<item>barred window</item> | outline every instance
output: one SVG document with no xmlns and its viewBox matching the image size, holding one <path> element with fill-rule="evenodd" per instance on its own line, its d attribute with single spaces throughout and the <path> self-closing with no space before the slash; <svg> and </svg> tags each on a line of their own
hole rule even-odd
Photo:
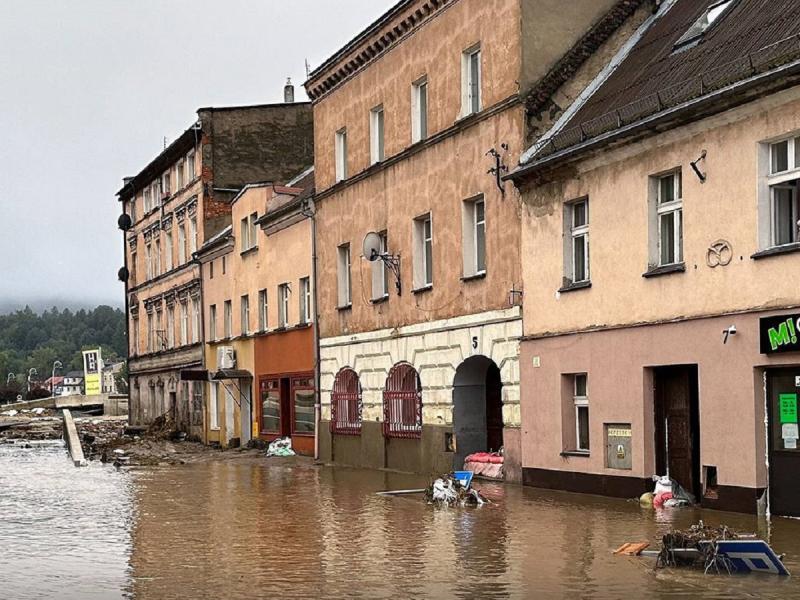
<svg viewBox="0 0 800 600">
<path fill-rule="evenodd" d="M 384 394 L 384 435 L 388 437 L 411 438 L 420 438 L 422 430 L 422 394 L 420 378 L 416 370 L 409 363 L 399 363 L 392 368 L 387 379 Z"/>
<path fill-rule="evenodd" d="M 362 423 L 362 390 L 358 375 L 355 371 L 349 368 L 344 368 L 336 374 L 331 399 L 331 433 L 354 435 L 360 435 Z"/>
</svg>

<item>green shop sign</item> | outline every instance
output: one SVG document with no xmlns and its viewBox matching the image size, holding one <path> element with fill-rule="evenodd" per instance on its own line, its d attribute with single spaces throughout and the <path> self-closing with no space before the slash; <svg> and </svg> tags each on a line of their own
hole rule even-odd
<svg viewBox="0 0 800 600">
<path fill-rule="evenodd" d="M 773 317 L 760 318 L 760 350 L 762 354 L 771 354 L 789 352 L 800 352 L 800 314 L 793 314 Z"/>
</svg>

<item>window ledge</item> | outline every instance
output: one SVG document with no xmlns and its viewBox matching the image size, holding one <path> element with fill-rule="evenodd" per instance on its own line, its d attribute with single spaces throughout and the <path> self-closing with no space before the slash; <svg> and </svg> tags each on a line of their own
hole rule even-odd
<svg viewBox="0 0 800 600">
<path fill-rule="evenodd" d="M 773 256 L 800 252 L 800 243 L 792 243 L 773 247 L 757 252 L 751 255 L 751 259 L 757 260 Z"/>
<path fill-rule="evenodd" d="M 245 256 L 255 253 L 258 251 L 258 246 L 256 245 L 240 252 L 240 256 L 244 257 Z"/>
<path fill-rule="evenodd" d="M 413 294 L 420 294 L 432 291 L 433 287 L 432 283 L 418 288 L 414 288 L 412 291 Z"/>
<path fill-rule="evenodd" d="M 389 299 L 389 294 L 386 294 L 378 298 L 375 298 L 371 299 L 371 304 L 376 305 L 384 303 L 388 301 Z"/>
<path fill-rule="evenodd" d="M 564 451 L 560 453 L 560 456 L 565 457 L 586 457 L 586 458 L 590 457 L 590 451 L 571 450 L 573 451 Z"/>
<path fill-rule="evenodd" d="M 482 271 L 471 275 L 462 276 L 461 279 L 463 282 L 467 282 L 472 281 L 484 279 L 486 278 L 486 271 Z"/>
<path fill-rule="evenodd" d="M 351 310 L 352 308 L 352 303 L 347 303 L 349 304 L 338 306 L 337 305 L 337 310 L 341 312 Z"/>
<path fill-rule="evenodd" d="M 584 289 L 588 289 L 592 287 L 592 284 L 590 280 L 585 281 L 571 283 L 568 283 L 558 290 L 559 293 L 563 293 L 576 291 Z"/>
<path fill-rule="evenodd" d="M 657 267 L 650 269 L 641 276 L 648 279 L 649 278 L 676 273 L 685 272 L 685 263 L 676 263 Z"/>
</svg>

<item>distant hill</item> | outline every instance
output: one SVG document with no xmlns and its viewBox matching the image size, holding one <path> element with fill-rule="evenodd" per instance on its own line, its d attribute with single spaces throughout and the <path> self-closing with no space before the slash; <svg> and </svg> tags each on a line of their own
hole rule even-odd
<svg viewBox="0 0 800 600">
<path fill-rule="evenodd" d="M 57 307 L 60 309 L 68 309 L 72 311 L 76 311 L 81 309 L 90 310 L 100 305 L 106 305 L 116 308 L 124 309 L 124 298 L 119 298 L 107 299 L 99 301 L 73 299 L 56 297 L 48 298 L 39 298 L 27 299 L 8 297 L 0 297 L 0 315 L 8 314 L 23 309 L 27 306 L 35 313 L 39 313 Z"/>
</svg>

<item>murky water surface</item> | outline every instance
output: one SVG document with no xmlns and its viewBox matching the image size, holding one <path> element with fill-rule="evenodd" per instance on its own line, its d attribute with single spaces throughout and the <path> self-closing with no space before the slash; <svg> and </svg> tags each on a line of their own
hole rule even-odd
<svg viewBox="0 0 800 600">
<path fill-rule="evenodd" d="M 722 523 L 767 537 L 778 552 L 787 552 L 786 566 L 800 577 L 800 522 L 778 518 L 769 528 L 754 517 L 709 511 L 673 510 L 656 515 L 634 503 L 491 484 L 479 484 L 494 503 L 479 509 L 435 510 L 414 497 L 380 497 L 377 490 L 421 487 L 419 478 L 386 473 L 296 465 L 277 459 L 221 461 L 126 473 L 98 465 L 78 470 L 69 465 L 61 447 L 41 447 L 29 451 L 0 445 L 0 598 L 312 598 L 478 598 L 687 598 L 800 598 L 800 580 L 764 575 L 708 576 L 690 570 L 653 570 L 650 559 L 614 557 L 610 551 L 625 541 L 653 540 L 673 525 L 686 526 L 701 518 L 710 524 Z"/>
</svg>

